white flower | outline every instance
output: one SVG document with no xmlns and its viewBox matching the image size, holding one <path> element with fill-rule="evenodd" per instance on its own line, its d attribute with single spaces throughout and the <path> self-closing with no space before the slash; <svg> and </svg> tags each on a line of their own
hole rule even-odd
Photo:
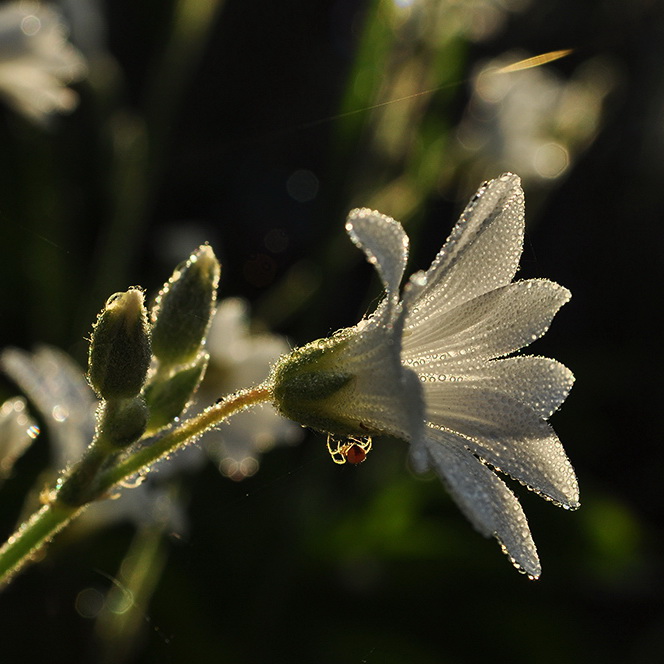
<svg viewBox="0 0 664 664">
<path fill-rule="evenodd" d="M 220 302 L 213 320 L 205 345 L 210 357 L 206 375 L 197 395 L 198 404 L 205 406 L 225 394 L 261 383 L 266 379 L 270 365 L 290 349 L 284 337 L 269 333 L 251 333 L 249 322 L 249 306 L 245 300 L 238 298 L 226 298 Z M 279 416 L 272 405 L 266 404 L 248 411 L 239 412 L 226 424 L 205 434 L 202 440 L 207 453 L 216 461 L 221 472 L 232 479 L 240 480 L 255 473 L 259 467 L 258 456 L 272 447 L 278 442 L 291 443 L 298 441 L 301 436 L 301 430 Z"/>
<path fill-rule="evenodd" d="M 570 371 L 554 360 L 533 356 L 503 357 L 518 350 L 544 334 L 557 310 L 571 297 L 568 291 L 554 282 L 540 279 L 512 282 L 522 250 L 524 227 L 524 199 L 518 176 L 506 174 L 483 185 L 471 201 L 428 271 L 412 275 L 399 301 L 399 288 L 407 260 L 408 239 L 398 221 L 366 208 L 351 211 L 346 226 L 351 238 L 376 268 L 387 291 L 376 312 L 353 327 L 299 349 L 278 364 L 273 374 L 275 400 L 283 414 L 307 425 L 338 436 L 368 436 L 387 433 L 410 441 L 412 465 L 420 472 L 434 468 L 465 515 L 484 536 L 495 536 L 516 567 L 535 579 L 540 573 L 540 564 L 526 519 L 518 500 L 496 472 L 503 472 L 555 503 L 570 509 L 578 507 L 578 488 L 575 473 L 547 420 L 567 396 L 574 379 Z"/>
<path fill-rule="evenodd" d="M 72 111 L 78 103 L 78 96 L 67 85 L 81 79 L 86 73 L 87 68 L 84 57 L 68 42 L 65 26 L 58 11 L 35 2 L 13 2 L 0 6 L 0 94 L 13 108 L 33 121 L 43 125 L 53 113 L 64 113 Z"/>
<path fill-rule="evenodd" d="M 0 483 L 9 476 L 15 462 L 27 449 L 36 437 L 39 431 L 35 421 L 28 415 L 25 398 L 16 397 L 7 400 L 0 405 Z"/>
</svg>

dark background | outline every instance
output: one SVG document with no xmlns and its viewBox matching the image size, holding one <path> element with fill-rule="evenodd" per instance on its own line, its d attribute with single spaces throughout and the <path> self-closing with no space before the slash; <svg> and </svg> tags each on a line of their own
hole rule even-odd
<svg viewBox="0 0 664 664">
<path fill-rule="evenodd" d="M 495 545 L 474 533 L 437 481 L 417 481 L 405 468 L 406 449 L 397 441 L 376 442 L 368 462 L 357 468 L 331 464 L 321 435 L 309 434 L 298 447 L 278 448 L 264 456 L 257 475 L 238 484 L 221 477 L 212 464 L 179 488 L 190 521 L 185 535 L 164 535 L 153 555 L 154 587 L 129 610 L 136 629 L 119 638 L 76 608 L 82 591 L 108 592 L 137 533 L 129 523 L 58 538 L 46 559 L 31 567 L 0 595 L 1 661 L 98 662 L 111 652 L 115 661 L 448 663 L 453 662 L 652 662 L 664 660 L 663 457 L 661 449 L 660 324 L 664 158 L 664 5 L 659 2 L 551 1 L 508 14 L 504 25 L 486 40 L 472 41 L 461 33 L 436 53 L 433 84 L 442 88 L 427 97 L 415 129 L 451 136 L 466 107 L 472 70 L 478 61 L 518 47 L 533 54 L 573 47 L 572 55 L 548 66 L 568 77 L 588 58 L 604 56 L 618 74 L 595 139 L 556 181 L 525 183 L 528 232 L 520 277 L 544 276 L 571 288 L 573 298 L 531 352 L 556 357 L 574 370 L 578 383 L 553 423 L 579 475 L 582 508 L 570 514 L 519 490 L 542 559 L 543 577 L 534 583 L 516 573 Z M 397 160 L 387 168 L 371 150 L 373 113 L 361 110 L 380 101 L 378 85 L 355 108 L 349 91 L 368 24 L 377 20 L 377 3 L 343 0 L 227 1 L 207 37 L 173 48 L 175 6 L 170 1 L 107 2 L 103 5 L 107 37 L 94 53 L 90 79 L 77 85 L 81 106 L 46 130 L 31 125 L 6 108 L 0 108 L 1 345 L 55 344 L 83 363 L 91 321 L 107 296 L 136 283 L 157 290 L 177 262 L 202 241 L 209 239 L 223 262 L 221 294 L 248 297 L 257 320 L 300 344 L 356 322 L 378 293 L 377 283 L 343 232 L 344 214 L 405 165 Z M 463 162 L 422 190 L 404 222 L 413 239 L 412 268 L 422 269 L 433 258 L 467 198 Z M 1 533 L 12 532 L 24 492 L 35 482 L 46 453 L 35 445 L 0 491 Z M 314 200 L 299 202 L 288 194 L 287 178 L 301 168 L 316 174 L 320 187 Z M 386 78 L 396 45 L 373 64 Z"/>
</svg>

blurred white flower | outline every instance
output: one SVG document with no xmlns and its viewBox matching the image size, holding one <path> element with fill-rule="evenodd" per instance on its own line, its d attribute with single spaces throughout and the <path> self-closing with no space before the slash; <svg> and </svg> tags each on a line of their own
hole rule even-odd
<svg viewBox="0 0 664 664">
<path fill-rule="evenodd" d="M 604 99 L 613 86 L 613 74 L 607 63 L 599 60 L 591 61 L 578 68 L 573 77 L 567 81 L 550 66 L 539 66 L 511 72 L 502 72 L 501 69 L 528 57 L 526 53 L 509 53 L 484 64 L 474 78 L 471 99 L 466 113 L 457 131 L 457 137 L 463 149 L 477 164 L 481 175 L 488 171 L 508 169 L 518 171 L 525 180 L 554 179 L 565 173 L 578 153 L 592 143 L 600 124 Z"/>
<path fill-rule="evenodd" d="M 26 400 L 20 397 L 16 397 L 7 400 L 0 405 L 0 482 L 9 476 L 16 460 L 21 457 L 39 433 L 36 423 L 28 414 Z"/>
<path fill-rule="evenodd" d="M 578 487 L 575 474 L 559 441 L 547 421 L 567 395 L 574 379 L 570 371 L 558 362 L 544 357 L 522 356 L 497 359 L 521 349 L 544 334 L 556 312 L 571 297 L 567 289 L 541 278 L 512 283 L 522 251 L 524 228 L 524 199 L 518 176 L 506 174 L 480 187 L 428 271 L 412 275 L 399 301 L 399 289 L 408 255 L 408 239 L 398 221 L 365 208 L 351 211 L 346 226 L 351 238 L 376 268 L 387 293 L 375 312 L 354 327 L 299 349 L 278 364 L 273 375 L 275 400 L 284 415 L 337 436 L 368 436 L 385 433 L 410 441 L 412 466 L 419 472 L 434 468 L 466 516 L 482 534 L 495 536 L 516 567 L 535 579 L 540 573 L 540 564 L 523 509 L 496 471 L 509 475 L 547 499 L 570 509 L 578 507 Z"/>
<path fill-rule="evenodd" d="M 411 38 L 421 36 L 431 43 L 435 41 L 445 41 L 455 38 L 463 37 L 471 41 L 479 42 L 490 38 L 502 29 L 510 13 L 522 12 L 529 4 L 531 0 L 446 0 L 393 0 L 395 15 L 392 22 L 401 23 L 408 22 L 408 33 Z"/>
<path fill-rule="evenodd" d="M 84 377 L 83 370 L 64 352 L 51 346 L 39 346 L 33 354 L 17 348 L 5 348 L 0 355 L 0 367 L 24 393 L 40 413 L 52 445 L 53 469 L 58 473 L 79 460 L 92 440 L 95 428 L 95 410 L 98 402 Z M 153 522 L 168 522 L 175 531 L 182 532 L 186 522 L 182 508 L 172 498 L 169 490 L 155 483 L 151 474 L 140 486 L 120 489 L 112 496 L 113 500 L 101 500 L 90 505 L 79 519 L 83 527 L 98 526 L 126 519 L 138 524 Z"/>
<path fill-rule="evenodd" d="M 85 59 L 67 40 L 67 30 L 61 16 L 55 9 L 36 2 L 12 2 L 0 6 L 0 95 L 17 111 L 38 124 L 44 124 L 53 113 L 69 113 L 78 105 L 78 96 L 68 85 L 83 78 L 87 71 Z"/>
<path fill-rule="evenodd" d="M 197 394 L 197 403 L 205 407 L 224 395 L 262 383 L 268 375 L 272 364 L 290 349 L 284 337 L 269 333 L 253 333 L 250 328 L 248 302 L 239 298 L 226 298 L 220 302 L 207 338 L 206 346 L 210 359 L 205 378 Z M 279 416 L 269 403 L 244 412 L 237 413 L 227 423 L 205 434 L 202 439 L 204 448 L 218 465 L 220 472 L 233 479 L 240 480 L 255 473 L 259 467 L 258 457 L 278 443 L 295 443 L 301 438 L 301 428 Z"/>
</svg>

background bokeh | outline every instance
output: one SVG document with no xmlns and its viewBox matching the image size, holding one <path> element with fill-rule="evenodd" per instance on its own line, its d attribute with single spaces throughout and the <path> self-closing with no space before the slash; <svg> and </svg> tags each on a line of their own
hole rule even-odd
<svg viewBox="0 0 664 664">
<path fill-rule="evenodd" d="M 650 1 L 360 0 L 145 0 L 57 3 L 73 42 L 87 60 L 88 75 L 73 86 L 80 99 L 74 112 L 36 122 L 5 104 L 0 110 L 0 345 L 28 349 L 45 342 L 66 350 L 83 366 L 91 323 L 108 295 L 138 283 L 153 293 L 192 249 L 207 239 L 223 261 L 221 295 L 248 298 L 256 328 L 284 334 L 294 346 L 355 323 L 380 295 L 377 280 L 343 233 L 344 214 L 357 204 L 374 207 L 401 220 L 412 239 L 412 269 L 427 267 L 467 199 L 481 181 L 508 169 L 523 175 L 528 226 L 520 277 L 546 276 L 570 288 L 574 297 L 531 351 L 560 359 L 576 373 L 577 383 L 554 423 L 580 478 L 582 508 L 568 514 L 518 487 L 542 560 L 543 576 L 535 583 L 517 574 L 495 544 L 476 535 L 435 478 L 415 479 L 405 466 L 406 448 L 396 440 L 376 441 L 366 464 L 340 468 L 331 462 L 322 436 L 308 432 L 299 445 L 278 446 L 261 458 L 258 473 L 238 483 L 222 476 L 213 463 L 172 481 L 187 521 L 179 527 L 137 528 L 128 520 L 100 528 L 74 528 L 58 537 L 46 556 L 0 594 L 2 662 L 315 662 L 326 663 L 607 662 L 649 663 L 664 660 L 664 471 L 661 430 L 661 325 L 659 320 L 664 214 L 664 3 Z M 42 435 L 0 489 L 0 529 L 10 535 L 26 495 L 48 463 L 48 435 Z M 480 77 L 483 68 L 569 47 L 571 55 L 538 68 Z M 0 397 L 17 393 L 9 380 L 2 380 Z"/>
</svg>

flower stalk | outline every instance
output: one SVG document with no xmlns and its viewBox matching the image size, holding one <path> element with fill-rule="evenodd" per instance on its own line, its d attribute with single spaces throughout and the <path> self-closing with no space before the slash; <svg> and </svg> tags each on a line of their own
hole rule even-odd
<svg viewBox="0 0 664 664">
<path fill-rule="evenodd" d="M 0 549 L 0 585 L 4 585 L 45 547 L 59 531 L 80 514 L 90 502 L 108 497 L 111 490 L 134 475 L 146 472 L 156 462 L 199 438 L 203 433 L 219 424 L 232 415 L 251 406 L 271 399 L 271 388 L 267 385 L 261 385 L 255 388 L 238 392 L 227 397 L 157 439 L 138 447 L 116 463 L 98 473 L 78 472 L 76 466 L 69 475 L 69 480 L 60 480 L 59 485 L 49 493 L 48 502 L 30 518 L 22 524 Z M 63 500 L 62 492 L 75 477 L 78 482 L 84 477 L 88 478 L 81 494 L 86 496 L 86 502 L 80 505 L 81 500 Z M 81 464 L 86 465 L 86 471 L 92 467 L 85 457 Z"/>
</svg>

